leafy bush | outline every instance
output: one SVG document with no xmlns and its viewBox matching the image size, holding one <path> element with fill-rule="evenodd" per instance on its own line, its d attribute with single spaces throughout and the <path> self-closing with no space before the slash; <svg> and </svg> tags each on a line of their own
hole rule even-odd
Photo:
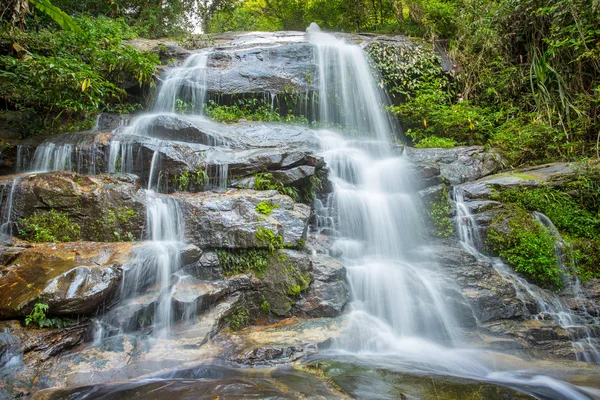
<svg viewBox="0 0 600 400">
<path fill-rule="evenodd" d="M 503 258 L 519 272 L 526 276 L 526 278 L 541 286 L 557 290 L 563 286 L 563 272 L 559 269 L 557 257 L 555 251 L 555 239 L 544 227 L 525 211 L 517 207 L 513 207 L 508 211 L 499 213 L 493 220 L 487 236 L 486 243 L 496 254 Z"/>
<path fill-rule="evenodd" d="M 21 229 L 19 232 L 20 236 L 27 240 L 34 242 L 65 242 L 76 241 L 80 239 L 81 235 L 80 227 L 77 223 L 70 221 L 68 214 L 51 209 L 49 212 L 40 212 L 36 211 L 35 214 L 20 221 Z"/>
<path fill-rule="evenodd" d="M 142 53 L 130 46 L 123 44 L 123 40 L 135 37 L 135 33 L 121 20 L 113 20 L 103 17 L 95 19 L 84 17 L 76 20 L 83 30 L 78 33 L 63 31 L 43 30 L 33 33 L 4 32 L 0 37 L 1 42 L 18 42 L 24 49 L 25 55 L 0 55 L 0 95 L 11 107 L 21 114 L 21 118 L 16 120 L 18 129 L 25 134 L 34 134 L 48 131 L 62 131 L 72 122 L 88 119 L 100 112 L 129 112 L 140 106 L 129 102 L 124 88 L 134 83 L 149 86 L 153 85 L 152 77 L 159 62 L 156 54 Z"/>
</svg>

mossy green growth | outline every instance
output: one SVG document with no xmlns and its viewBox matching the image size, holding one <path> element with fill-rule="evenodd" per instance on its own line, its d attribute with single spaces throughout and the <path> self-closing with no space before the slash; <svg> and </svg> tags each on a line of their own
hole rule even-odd
<svg viewBox="0 0 600 400">
<path fill-rule="evenodd" d="M 231 330 L 236 331 L 240 330 L 249 325 L 250 321 L 250 315 L 248 309 L 244 307 L 237 307 L 234 311 L 230 316 L 225 319 L 229 326 Z"/>
<path fill-rule="evenodd" d="M 426 214 L 429 221 L 429 225 L 433 227 L 432 231 L 435 236 L 445 238 L 450 237 L 454 231 L 454 226 L 451 217 L 451 205 L 448 196 L 448 192 L 446 186 L 439 193 L 427 201 L 426 202 Z"/>
<path fill-rule="evenodd" d="M 280 207 L 279 204 L 272 203 L 270 202 L 265 201 L 258 203 L 255 208 L 258 213 L 269 216 L 272 212 L 275 209 Z"/>
<path fill-rule="evenodd" d="M 258 277 L 262 277 L 267 269 L 271 255 L 269 251 L 265 249 L 251 249 L 247 250 L 239 250 L 235 251 L 219 250 L 217 252 L 219 263 L 225 276 L 231 276 L 239 274 L 247 273 L 251 271 L 255 273 Z"/>
<path fill-rule="evenodd" d="M 255 236 L 258 244 L 268 248 L 269 252 L 274 253 L 276 250 L 284 248 L 283 237 L 275 233 L 269 229 L 259 226 L 257 229 Z"/>
<path fill-rule="evenodd" d="M 260 303 L 260 308 L 262 312 L 268 315 L 271 311 L 271 306 L 268 300 L 263 296 L 263 300 L 261 304 Z"/>
<path fill-rule="evenodd" d="M 292 296 L 296 296 L 305 291 L 308 290 L 311 280 L 310 274 L 307 272 L 301 272 L 297 270 L 293 265 L 284 269 L 284 273 L 286 278 L 285 282 L 286 294 Z"/>
<path fill-rule="evenodd" d="M 172 181 L 178 191 L 183 192 L 187 192 L 193 189 L 193 185 L 200 186 L 207 184 L 209 180 L 208 175 L 204 167 L 202 167 L 195 170 L 186 170 L 180 173 L 173 176 Z"/>
<path fill-rule="evenodd" d="M 546 229 L 524 210 L 515 206 L 510 206 L 507 210 L 495 216 L 488 231 L 486 243 L 493 251 L 508 262 L 518 272 L 522 273 L 529 280 L 543 287 L 556 290 L 563 287 L 563 271 L 560 270 L 555 249 L 555 239 Z"/>
<path fill-rule="evenodd" d="M 521 188 L 516 188 L 494 193 L 490 196 L 493 200 L 497 200 L 506 203 L 515 204 L 524 209 L 531 211 L 536 211 L 541 212 L 551 219 L 558 229 L 576 236 L 591 239 L 600 238 L 600 217 L 597 212 L 593 212 L 584 208 L 572 197 L 568 194 L 551 187 L 543 186 L 538 188 L 524 190 Z"/>
<path fill-rule="evenodd" d="M 263 173 L 258 173 L 254 175 L 254 188 L 257 190 L 275 190 L 281 194 L 291 197 L 295 202 L 298 197 L 298 193 L 297 188 L 294 187 L 284 186 L 282 182 L 278 180 L 270 173 L 265 172 Z"/>
<path fill-rule="evenodd" d="M 300 192 L 302 200 L 306 203 L 309 204 L 313 202 L 315 198 L 317 193 L 323 189 L 323 179 L 319 174 L 315 174 L 309 178 L 308 184 L 304 185 L 300 188 Z"/>
<path fill-rule="evenodd" d="M 36 211 L 35 214 L 20 221 L 21 227 L 19 234 L 23 239 L 33 242 L 65 242 L 76 241 L 81 238 L 81 229 L 79 224 L 71 221 L 68 214 L 52 209 L 48 212 L 42 212 Z"/>
</svg>

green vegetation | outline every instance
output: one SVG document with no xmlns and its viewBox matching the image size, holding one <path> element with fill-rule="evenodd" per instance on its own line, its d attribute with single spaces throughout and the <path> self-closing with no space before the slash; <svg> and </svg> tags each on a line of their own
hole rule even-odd
<svg viewBox="0 0 600 400">
<path fill-rule="evenodd" d="M 33 242 L 68 242 L 80 240 L 81 235 L 81 230 L 79 224 L 71 221 L 68 214 L 51 209 L 49 212 L 41 212 L 37 211 L 31 216 L 20 220 L 21 228 L 18 234 L 24 239 Z"/>
<path fill-rule="evenodd" d="M 567 265 L 572 266 L 582 280 L 600 278 L 600 268 L 597 261 L 600 256 L 600 218 L 598 202 L 600 198 L 600 187 L 596 178 L 597 168 L 584 164 L 583 168 L 576 179 L 571 181 L 561 188 L 542 186 L 538 188 L 525 190 L 518 188 L 493 193 L 491 198 L 512 206 L 521 211 L 537 211 L 543 213 L 551 219 L 563 237 L 569 250 L 566 254 Z"/>
<path fill-rule="evenodd" d="M 250 315 L 248 309 L 244 307 L 237 307 L 230 316 L 226 317 L 225 320 L 228 324 L 231 330 L 236 331 L 240 330 L 249 325 L 250 321 Z"/>
<path fill-rule="evenodd" d="M 280 122 L 284 123 L 308 125 L 308 120 L 304 117 L 291 114 L 283 116 L 280 114 L 278 109 L 271 110 L 269 106 L 265 105 L 264 101 L 254 98 L 249 99 L 237 99 L 233 105 L 220 105 L 212 100 L 204 106 L 205 113 L 210 118 L 216 121 L 226 123 L 232 123 L 237 122 L 242 119 L 253 121 Z"/>
<path fill-rule="evenodd" d="M 487 241 L 488 246 L 497 254 L 508 261 L 517 271 L 525 275 L 531 281 L 541 286 L 556 290 L 560 289 L 563 284 L 563 272 L 559 269 L 557 257 L 555 251 L 555 239 L 544 227 L 525 211 L 517 207 L 512 207 L 507 211 L 500 213 L 493 219 L 491 227 L 488 232 Z"/>
<path fill-rule="evenodd" d="M 265 249 L 250 249 L 248 250 L 229 251 L 227 250 L 218 250 L 217 255 L 219 260 L 219 264 L 222 269 L 225 276 L 230 276 L 247 273 L 251 271 L 255 273 L 259 277 L 263 276 L 269 264 L 271 257 L 271 253 Z"/>
<path fill-rule="evenodd" d="M 194 171 L 192 170 L 186 170 L 177 175 L 177 174 L 173 176 L 172 181 L 175 185 L 176 190 L 183 192 L 189 192 L 194 190 L 195 188 L 204 186 L 209 182 L 209 178 L 207 173 L 205 167 L 201 167 Z"/>
<path fill-rule="evenodd" d="M 436 237 L 446 238 L 451 236 L 454 231 L 454 226 L 451 217 L 451 205 L 448 196 L 448 192 L 445 186 L 443 190 L 439 191 L 436 195 L 426 201 L 425 208 L 426 206 L 426 217 L 428 226 L 432 227 L 432 232 Z"/>
<path fill-rule="evenodd" d="M 271 306 L 264 296 L 263 295 L 263 300 L 260 306 L 261 311 L 266 314 L 269 315 L 271 311 Z"/>
<path fill-rule="evenodd" d="M 258 203 L 255 208 L 258 213 L 269 216 L 272 212 L 274 209 L 279 208 L 279 204 L 275 204 L 270 202 L 264 201 L 259 203 Z"/>
<path fill-rule="evenodd" d="M 0 114 L 0 118 L 6 121 L 23 136 L 44 133 L 90 128 L 93 123 L 93 117 L 100 112 L 130 112 L 140 106 L 124 89 L 134 81 L 144 89 L 153 85 L 152 76 L 159 61 L 157 55 L 141 52 L 123 43 L 124 39 L 133 39 L 137 34 L 123 21 L 103 17 L 93 18 L 87 17 L 75 18 L 82 31 L 76 32 L 46 28 L 33 31 L 3 30 L 0 34 L 0 98 L 7 106 Z"/>
<path fill-rule="evenodd" d="M 66 327 L 72 324 L 74 322 L 72 320 L 64 318 L 48 318 L 46 314 L 48 312 L 49 308 L 48 304 L 37 302 L 34 306 L 30 314 L 25 317 L 25 323 L 28 327 L 31 323 L 36 324 L 38 328 L 61 328 Z"/>
<path fill-rule="evenodd" d="M 285 281 L 286 294 L 292 296 L 296 296 L 305 291 L 308 290 L 311 280 L 310 274 L 307 272 L 301 272 L 297 270 L 293 265 L 284 269 Z"/>
<path fill-rule="evenodd" d="M 275 233 L 269 229 L 259 226 L 255 235 L 258 245 L 266 247 L 270 253 L 274 253 L 276 250 L 284 248 L 283 237 Z"/>
<path fill-rule="evenodd" d="M 263 173 L 258 173 L 254 175 L 254 189 L 259 190 L 275 190 L 282 194 L 286 195 L 290 197 L 295 201 L 297 200 L 298 194 L 297 188 L 293 187 L 285 186 L 270 173 L 265 172 Z"/>
</svg>

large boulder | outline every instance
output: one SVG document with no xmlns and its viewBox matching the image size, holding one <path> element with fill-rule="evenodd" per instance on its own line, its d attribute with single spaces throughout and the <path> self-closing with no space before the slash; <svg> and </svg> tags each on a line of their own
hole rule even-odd
<svg viewBox="0 0 600 400">
<path fill-rule="evenodd" d="M 104 175 L 90 176 L 67 172 L 54 172 L 41 174 L 9 176 L 0 178 L 0 194 L 2 203 L 12 201 L 12 210 L 11 221 L 16 224 L 20 219 L 29 217 L 37 213 L 42 213 L 52 210 L 67 214 L 69 223 L 77 223 L 81 229 L 81 239 L 93 241 L 112 241 L 124 238 L 140 238 L 145 221 L 145 205 L 143 199 L 138 196 L 139 180 L 134 175 Z"/>
<path fill-rule="evenodd" d="M 287 196 L 281 195 L 275 191 L 231 190 L 225 192 L 204 192 L 192 195 L 178 194 L 172 196 L 180 202 L 185 222 L 185 236 L 192 243 L 202 248 L 217 248 L 236 249 L 269 247 L 269 240 L 262 238 L 260 232 L 268 234 L 267 230 L 273 234 L 281 236 L 284 245 L 294 247 L 301 247 L 306 237 L 310 212 L 310 207 L 296 203 Z M 257 205 L 262 202 L 267 202 L 278 206 L 268 215 L 261 214 L 257 209 Z"/>
<path fill-rule="evenodd" d="M 458 184 L 476 180 L 499 171 L 503 167 L 503 162 L 501 158 L 498 154 L 491 152 L 486 152 L 482 146 L 474 146 L 470 147 L 456 147 L 447 149 L 435 148 L 417 148 L 405 147 L 405 153 L 413 162 L 437 165 L 440 171 L 441 176 L 453 184 Z"/>
<path fill-rule="evenodd" d="M 2 275 L 0 279 L 0 318 L 26 317 L 30 313 L 37 301 L 49 305 L 48 315 L 73 315 L 94 313 L 100 306 L 111 301 L 120 281 L 122 275 L 120 267 L 131 259 L 135 243 L 108 243 L 74 242 L 76 243 L 41 244 L 22 250 L 2 267 Z"/>
</svg>

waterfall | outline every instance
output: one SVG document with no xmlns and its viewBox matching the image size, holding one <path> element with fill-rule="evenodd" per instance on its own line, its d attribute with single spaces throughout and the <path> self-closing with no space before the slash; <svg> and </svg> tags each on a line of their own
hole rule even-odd
<svg viewBox="0 0 600 400">
<path fill-rule="evenodd" d="M 9 242 L 12 237 L 12 233 L 13 223 L 12 219 L 13 209 L 13 203 L 15 191 L 19 178 L 14 178 L 11 185 L 7 195 L 5 195 L 5 191 L 9 188 L 9 185 L 2 186 L 2 190 L 0 192 L 0 200 L 2 200 L 2 204 L 0 207 L 0 242 Z"/>
<path fill-rule="evenodd" d="M 153 108 L 155 112 L 192 112 L 195 114 L 203 114 L 203 107 L 206 100 L 207 93 L 206 88 L 208 53 L 207 52 L 196 53 L 187 58 L 183 64 L 179 67 L 170 69 L 166 74 L 161 83 L 157 97 Z"/>
<path fill-rule="evenodd" d="M 445 278 L 432 259 L 422 254 L 416 256 L 415 250 L 421 246 L 421 224 L 415 194 L 416 183 L 411 175 L 408 163 L 401 157 L 390 156 L 390 136 L 394 126 L 384 112 L 385 96 L 376 86 L 364 52 L 359 48 L 320 31 L 315 24 L 308 28 L 308 40 L 313 43 L 318 72 L 320 120 L 327 124 L 339 124 L 350 140 L 335 132 L 324 130 L 319 132 L 323 150 L 322 155 L 331 171 L 330 178 L 335 188 L 327 201 L 326 209 L 332 210 L 332 217 L 320 215 L 337 234 L 333 247 L 340 251 L 347 270 L 353 300 L 347 334 L 338 342 L 341 348 L 355 352 L 389 352 L 401 337 L 427 338 L 444 343 L 455 344 L 460 341 L 459 323 L 455 318 L 452 308 L 453 301 L 444 294 L 444 289 L 453 286 Z"/>
<path fill-rule="evenodd" d="M 568 332 L 578 360 L 594 363 L 600 363 L 600 340 L 594 336 L 590 326 L 600 326 L 600 319 L 589 314 L 582 303 L 582 312 L 576 313 L 560 298 L 558 294 L 546 292 L 542 289 L 528 282 L 513 271 L 498 257 L 489 257 L 481 253 L 481 243 L 480 233 L 476 222 L 465 203 L 463 194 L 460 188 L 454 188 L 454 198 L 457 210 L 456 225 L 461 243 L 466 250 L 477 258 L 490 262 L 501 276 L 513 285 L 520 300 L 524 303 L 527 295 L 536 302 L 538 314 L 536 318 L 551 318 L 562 328 Z M 572 274 L 565 265 L 564 241 L 559 232 L 550 219 L 542 213 L 534 212 L 533 216 L 556 240 L 556 251 L 558 267 L 568 275 Z M 566 290 L 571 290 L 575 299 L 583 300 L 585 296 L 581 288 L 579 280 L 575 274 L 571 283 L 567 281 Z"/>
<path fill-rule="evenodd" d="M 342 40 L 321 31 L 317 24 L 312 23 L 307 30 L 307 39 L 314 45 L 319 94 L 318 109 L 314 111 L 320 122 L 332 125 L 340 125 L 347 132 L 352 131 L 359 137 L 367 135 L 375 135 L 378 140 L 386 142 L 390 140 L 393 126 L 389 117 L 384 114 L 382 107 L 386 102 L 385 93 L 377 88 L 374 74 L 363 51 L 359 46 L 347 44 Z"/>
</svg>

